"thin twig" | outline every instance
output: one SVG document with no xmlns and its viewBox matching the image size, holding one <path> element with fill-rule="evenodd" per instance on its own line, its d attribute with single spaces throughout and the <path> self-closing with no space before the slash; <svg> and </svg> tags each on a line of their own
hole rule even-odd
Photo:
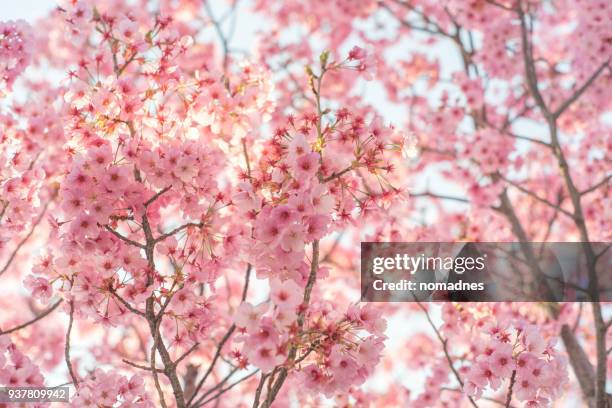
<svg viewBox="0 0 612 408">
<path fill-rule="evenodd" d="M 221 391 L 205 401 L 198 405 L 193 407 L 194 408 L 200 407 L 205 405 L 209 402 L 214 400 L 218 398 L 226 392 L 230 390 L 239 384 L 245 381 L 254 375 L 257 374 L 258 370 L 256 370 L 251 373 L 233 383 L 227 387 L 221 390 Z"/>
<path fill-rule="evenodd" d="M 460 202 L 465 203 L 469 203 L 470 201 L 469 200 L 465 198 L 445 195 L 441 194 L 434 193 L 427 191 L 423 191 L 425 192 L 409 193 L 410 198 L 411 197 L 426 197 L 438 199 L 448 200 Z"/>
<path fill-rule="evenodd" d="M 18 326 L 5 330 L 0 330 L 0 335 L 5 335 L 17 331 L 26 327 L 42 319 L 48 315 L 56 309 L 63 301 L 63 299 L 60 299 L 50 307 L 36 316 L 32 319 Z"/>
<path fill-rule="evenodd" d="M 147 371 L 153 371 L 153 368 L 149 366 L 141 365 L 134 363 L 126 359 L 122 359 L 123 362 L 133 367 L 141 369 Z M 164 371 L 163 369 L 159 368 L 155 368 L 155 372 L 156 371 L 159 373 L 163 373 Z"/>
<path fill-rule="evenodd" d="M 426 308 L 417 300 L 416 296 L 413 295 L 415 301 L 419 307 L 424 313 L 426 317 L 428 322 L 434 331 L 437 337 L 443 346 L 443 350 L 445 357 L 454 376 L 463 389 L 464 383 L 461 378 L 459 373 L 456 369 L 448 351 L 447 340 L 443 338 L 441 334 L 431 318 Z M 473 407 L 477 408 L 478 406 L 475 401 L 470 395 L 466 395 Z"/>
<path fill-rule="evenodd" d="M 130 239 L 121 234 L 117 231 L 113 229 L 108 225 L 106 225 L 103 227 L 121 240 L 131 245 L 144 249 L 145 247 L 144 245 L 136 241 Z"/>
<path fill-rule="evenodd" d="M 144 203 L 144 206 L 147 207 L 153 203 L 155 201 L 163 194 L 172 188 L 172 185 L 169 185 L 155 194 L 148 200 Z"/>
<path fill-rule="evenodd" d="M 0 271 L 0 275 L 4 274 L 8 269 L 15 258 L 20 249 L 24 246 L 33 234 L 35 230 L 38 226 L 44 217 L 49 205 L 52 200 L 48 200 L 45 204 L 41 212 L 32 225 L 28 233 L 18 244 L 11 254 L 9 258 L 3 267 Z"/>
<path fill-rule="evenodd" d="M 596 190 L 600 187 L 604 185 L 612 179 L 612 174 L 609 175 L 599 182 L 598 182 L 592 186 L 580 192 L 580 195 L 585 195 L 591 192 Z"/>
<path fill-rule="evenodd" d="M 192 227 L 202 227 L 203 225 L 201 222 L 199 223 L 190 222 L 190 223 L 185 224 L 175 228 L 169 232 L 161 235 L 157 238 L 155 239 L 155 243 L 157 243 L 187 228 Z"/>
<path fill-rule="evenodd" d="M 561 104 L 557 110 L 552 114 L 555 119 L 559 117 L 562 113 L 584 93 L 591 85 L 609 64 L 609 60 L 608 60 L 600 66 L 585 82 L 582 86 L 577 89 L 566 101 Z"/>
</svg>

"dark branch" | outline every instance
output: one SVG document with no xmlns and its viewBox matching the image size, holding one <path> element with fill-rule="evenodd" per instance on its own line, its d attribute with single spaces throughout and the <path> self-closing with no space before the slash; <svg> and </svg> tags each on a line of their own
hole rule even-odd
<svg viewBox="0 0 612 408">
<path fill-rule="evenodd" d="M 39 314 L 34 318 L 20 325 L 7 330 L 0 330 L 0 335 L 5 335 L 17 331 L 26 327 L 42 319 L 48 315 L 52 312 L 61 304 L 63 300 L 61 299 L 57 301 L 57 302 L 47 309 Z"/>
</svg>

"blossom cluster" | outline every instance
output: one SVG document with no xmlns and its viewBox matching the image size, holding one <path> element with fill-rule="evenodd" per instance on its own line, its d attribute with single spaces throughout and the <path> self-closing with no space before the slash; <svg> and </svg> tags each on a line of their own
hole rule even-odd
<svg viewBox="0 0 612 408">
<path fill-rule="evenodd" d="M 512 320 L 506 320 L 490 315 L 480 318 L 475 318 L 465 311 L 452 304 L 448 304 L 443 307 L 443 332 L 451 336 L 467 331 L 471 336 L 471 365 L 462 368 L 465 375 L 464 391 L 477 399 L 481 397 L 484 390 L 498 390 L 506 380 L 512 383 L 513 395 L 520 401 L 524 401 L 530 407 L 547 407 L 559 397 L 568 381 L 567 370 L 567 359 L 556 348 L 556 341 L 554 337 L 546 338 L 538 326 L 519 316 Z M 474 326 L 472 330 L 466 329 L 470 325 Z"/>
<path fill-rule="evenodd" d="M 44 385 L 44 378 L 38 366 L 35 364 L 13 344 L 8 336 L 0 336 L 0 385 L 8 387 L 35 387 Z M 36 406 L 41 407 L 48 406 L 48 404 L 40 404 Z"/>
<path fill-rule="evenodd" d="M 0 87 L 10 89 L 16 79 L 25 69 L 30 64 L 32 57 L 33 40 L 32 29 L 29 24 L 22 20 L 8 21 L 0 22 Z"/>
<path fill-rule="evenodd" d="M 242 367 L 251 364 L 259 368 L 265 373 L 269 373 L 278 366 L 285 366 L 290 369 L 295 381 L 306 388 L 330 397 L 337 393 L 362 384 L 380 360 L 380 355 L 384 346 L 386 323 L 380 312 L 370 305 L 360 306 L 351 304 L 345 313 L 339 313 L 330 302 L 317 302 L 304 311 L 300 287 L 290 279 L 282 282 L 277 278 L 273 278 L 271 285 L 271 304 L 265 303 L 255 306 L 247 302 L 241 303 L 234 317 L 235 322 L 242 334 L 236 341 L 245 342 L 241 351 L 237 350 L 232 353 Z M 303 330 L 299 330 L 303 321 Z"/>
<path fill-rule="evenodd" d="M 384 176 L 394 169 L 387 153 L 391 150 L 397 150 L 397 140 L 392 129 L 384 126 L 380 118 L 376 118 L 368 125 L 363 117 L 351 115 L 346 109 L 340 109 L 331 124 L 322 128 L 315 114 L 306 114 L 298 119 L 291 118 L 287 127 L 278 129 L 273 139 L 265 146 L 266 154 L 252 178 L 241 183 L 240 190 L 233 198 L 239 209 L 252 216 L 255 242 L 252 253 L 253 263 L 256 267 L 258 275 L 267 276 L 273 271 L 275 276 L 304 283 L 308 274 L 307 265 L 303 262 L 305 246 L 369 211 L 371 206 L 375 206 L 397 193 Z M 354 174 L 362 168 L 365 175 L 380 181 L 379 186 L 361 188 L 364 181 Z"/>
<path fill-rule="evenodd" d="M 155 405 L 145 391 L 144 379 L 139 375 L 135 374 L 128 378 L 115 372 L 107 372 L 101 369 L 96 369 L 86 377 L 82 381 L 79 385 L 77 394 L 71 401 L 70 406 L 76 408 L 96 408 L 100 406 L 131 408 L 153 408 Z"/>
</svg>

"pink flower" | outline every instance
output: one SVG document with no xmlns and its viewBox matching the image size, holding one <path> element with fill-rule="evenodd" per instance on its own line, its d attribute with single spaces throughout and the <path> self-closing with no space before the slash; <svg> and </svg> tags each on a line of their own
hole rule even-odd
<svg viewBox="0 0 612 408">
<path fill-rule="evenodd" d="M 358 46 L 354 46 L 349 52 L 348 57 L 349 60 L 361 60 L 366 58 L 366 51 L 362 48 Z"/>
<path fill-rule="evenodd" d="M 274 219 L 270 217 L 271 208 L 267 205 L 258 216 L 255 225 L 255 229 L 254 233 L 256 238 L 267 244 L 270 244 L 270 246 L 275 247 L 280 240 L 282 231 L 281 227 L 276 223 Z"/>
<path fill-rule="evenodd" d="M 276 348 L 266 344 L 256 345 L 256 347 L 247 353 L 250 362 L 257 367 L 260 368 L 263 373 L 268 373 L 272 371 L 276 366 L 280 364 L 284 361 L 286 357 L 282 354 L 278 354 Z"/>
<path fill-rule="evenodd" d="M 301 304 L 303 299 L 302 290 L 294 281 L 288 280 L 281 282 L 277 277 L 270 280 L 271 292 L 271 299 L 277 307 L 282 310 L 294 310 Z"/>
<path fill-rule="evenodd" d="M 305 239 L 302 226 L 298 224 L 292 224 L 285 228 L 280 241 L 281 248 L 285 251 L 290 252 L 290 251 L 297 252 L 302 251 L 304 247 L 304 243 Z"/>
<path fill-rule="evenodd" d="M 358 366 L 353 358 L 349 354 L 344 352 L 341 346 L 337 345 L 333 347 L 329 360 L 329 365 L 332 377 L 338 384 L 338 388 L 344 388 L 350 385 L 355 379 L 357 375 Z"/>
<path fill-rule="evenodd" d="M 104 144 L 99 147 L 95 147 L 89 150 L 87 155 L 88 157 L 88 161 L 93 168 L 100 170 L 105 170 L 106 167 L 111 164 L 113 156 L 112 148 L 111 148 L 110 144 Z"/>
<path fill-rule="evenodd" d="M 271 212 L 270 217 L 280 226 L 284 226 L 292 222 L 296 219 L 296 214 L 290 206 L 286 205 L 281 205 L 274 208 Z"/>
<path fill-rule="evenodd" d="M 309 242 L 322 238 L 327 232 L 327 225 L 329 224 L 330 220 L 328 216 L 318 215 L 308 216 L 305 221 L 306 225 L 306 241 Z"/>
<path fill-rule="evenodd" d="M 246 329 L 247 333 L 255 333 L 259 328 L 259 324 L 262 317 L 268 308 L 268 304 L 264 303 L 254 306 L 248 302 L 243 302 L 238 307 L 234 316 L 234 323 L 239 327 Z"/>
<path fill-rule="evenodd" d="M 488 385 L 494 390 L 498 389 L 501 385 L 501 378 L 497 374 L 493 372 L 491 365 L 486 361 L 479 361 L 471 367 L 467 377 L 473 383 L 482 388 L 486 387 L 488 383 Z"/>
<path fill-rule="evenodd" d="M 92 216 L 85 214 L 81 214 L 71 222 L 71 232 L 76 236 L 81 237 L 96 238 L 99 234 L 99 229 L 96 224 L 96 220 Z"/>
<path fill-rule="evenodd" d="M 138 38 L 138 24 L 135 22 L 127 18 L 123 18 L 117 26 L 117 30 L 119 37 L 124 41 L 130 43 L 136 41 Z"/>
<path fill-rule="evenodd" d="M 62 209 L 69 215 L 75 215 L 80 213 L 85 210 L 85 206 L 84 197 L 76 191 L 68 190 L 64 192 L 62 199 Z"/>
<path fill-rule="evenodd" d="M 347 316 L 363 325 L 366 330 L 373 334 L 382 335 L 387 326 L 386 322 L 382 317 L 382 311 L 369 303 L 361 308 L 357 305 L 350 306 L 347 312 Z"/>
<path fill-rule="evenodd" d="M 348 56 L 348 60 L 357 62 L 356 70 L 363 73 L 366 80 L 372 80 L 375 69 L 375 63 L 373 59 L 362 47 L 354 46 L 349 52 Z"/>
<path fill-rule="evenodd" d="M 322 371 L 316 364 L 309 364 L 300 371 L 300 377 L 299 375 L 300 382 L 304 384 L 305 388 L 315 390 L 319 389 L 327 380 L 324 373 Z"/>
<path fill-rule="evenodd" d="M 257 197 L 253 189 L 253 187 L 250 183 L 242 182 L 237 185 L 238 192 L 233 196 L 233 201 L 238 207 L 242 212 L 247 212 L 253 210 L 259 210 L 261 206 L 260 201 Z"/>
<path fill-rule="evenodd" d="M 526 350 L 533 353 L 538 354 L 543 352 L 546 348 L 546 341 L 543 339 L 537 326 L 533 325 L 529 325 L 524 328 L 524 332 L 522 337 Z"/>
<path fill-rule="evenodd" d="M 105 188 L 109 191 L 113 192 L 118 193 L 122 191 L 127 187 L 129 183 L 130 171 L 124 166 L 113 166 L 105 171 L 103 176 L 102 183 Z"/>
<path fill-rule="evenodd" d="M 304 135 L 299 133 L 294 136 L 292 141 L 288 144 L 288 160 L 293 161 L 305 154 L 311 152 L 311 148 Z"/>
<path fill-rule="evenodd" d="M 367 367 L 371 367 L 375 366 L 378 362 L 380 358 L 381 353 L 384 347 L 384 344 L 381 339 L 375 336 L 369 336 L 364 340 L 360 343 L 359 348 L 357 352 L 356 357 L 358 363 Z"/>
<path fill-rule="evenodd" d="M 197 164 L 194 157 L 181 157 L 175 167 L 172 168 L 173 174 L 182 181 L 186 183 L 190 183 L 197 174 L 198 170 Z"/>
<path fill-rule="evenodd" d="M 305 216 L 313 211 L 313 207 L 308 193 L 304 192 L 303 193 L 291 196 L 288 201 L 289 206 L 300 216 Z"/>
<path fill-rule="evenodd" d="M 551 403 L 552 402 L 548 399 L 543 397 L 538 397 L 534 399 L 526 402 L 525 403 L 524 408 L 549 408 Z"/>
<path fill-rule="evenodd" d="M 45 303 L 48 302 L 53 293 L 53 289 L 49 281 L 42 277 L 35 277 L 29 274 L 24 281 L 24 286 L 32 292 L 32 296 L 37 299 Z"/>
<path fill-rule="evenodd" d="M 512 345 L 505 343 L 499 343 L 495 346 L 495 350 L 488 359 L 489 363 L 490 361 L 491 368 L 498 376 L 503 377 L 509 377 L 514 369 L 515 365 L 512 356 Z"/>
<path fill-rule="evenodd" d="M 106 224 L 110 215 L 112 214 L 113 208 L 111 202 L 107 199 L 103 197 L 98 197 L 94 203 L 89 206 L 89 210 L 90 214 L 94 219 L 98 223 L 102 225 Z"/>
<path fill-rule="evenodd" d="M 514 388 L 516 398 L 522 401 L 535 399 L 537 391 L 537 387 L 535 383 L 531 379 L 527 377 L 523 377 L 519 374 L 517 377 Z"/>
<path fill-rule="evenodd" d="M 291 163 L 295 178 L 303 180 L 308 180 L 316 175 L 319 168 L 319 153 L 309 153 L 301 156 Z"/>
</svg>

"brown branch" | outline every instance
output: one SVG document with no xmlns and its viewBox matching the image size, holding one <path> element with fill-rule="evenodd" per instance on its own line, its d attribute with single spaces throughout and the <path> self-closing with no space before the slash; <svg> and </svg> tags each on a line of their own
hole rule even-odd
<svg viewBox="0 0 612 408">
<path fill-rule="evenodd" d="M 508 388 L 508 389 L 505 406 L 506 408 L 510 408 L 511 404 L 513 389 L 516 379 L 516 370 L 513 370 Z"/>
<path fill-rule="evenodd" d="M 132 362 L 126 359 L 122 359 L 122 363 L 123 362 L 133 367 L 141 369 L 147 371 L 152 371 L 154 370 L 158 372 L 159 373 L 163 373 L 164 371 L 163 369 L 150 367 L 151 366 L 140 365 Z"/>
<path fill-rule="evenodd" d="M 239 384 L 245 381 L 249 378 L 256 374 L 257 374 L 258 370 L 256 370 L 251 373 L 233 383 L 227 387 L 221 390 L 221 391 L 210 398 L 206 400 L 200 404 L 193 407 L 195 408 L 206 405 L 208 403 L 218 398 L 226 392 L 230 390 Z"/>
<path fill-rule="evenodd" d="M 558 205 L 550 201 L 545 198 L 539 196 L 532 191 L 527 189 L 519 184 L 511 180 L 500 174 L 500 178 L 512 186 L 530 197 L 531 197 L 540 202 L 545 204 L 559 212 L 573 219 L 574 215 L 568 211 L 562 208 Z"/>
<path fill-rule="evenodd" d="M 585 82 L 582 86 L 577 89 L 566 101 L 561 104 L 557 110 L 551 115 L 556 119 L 584 93 L 593 83 L 602 72 L 605 68 L 609 66 L 609 60 L 608 60 L 600 66 Z"/>
<path fill-rule="evenodd" d="M 579 193 L 581 196 L 589 193 L 596 190 L 607 183 L 608 182 L 612 179 L 612 174 L 609 175 L 599 182 L 588 188 Z"/>
<path fill-rule="evenodd" d="M 427 310 L 418 300 L 413 294 L 415 301 L 419 307 L 424 313 L 426 317 L 428 322 L 434 331 L 438 339 L 442 345 L 444 354 L 450 368 L 454 376 L 463 389 L 464 383 L 459 373 L 454 366 L 454 364 L 448 350 L 447 340 L 443 338 L 437 327 L 436 327 Z M 465 394 L 473 407 L 477 408 L 478 406 L 475 401 L 471 396 Z"/>
<path fill-rule="evenodd" d="M 201 389 L 205 382 L 212 372 L 218 360 L 221 356 L 222 348 L 232 335 L 236 328 L 235 324 L 232 324 L 217 346 L 215 353 L 211 362 L 207 370 L 201 380 L 197 384 L 190 398 L 188 399 L 187 404 L 188 408 L 196 398 L 198 393 Z M 250 279 L 251 269 L 252 271 L 252 265 L 248 263 L 245 278 L 245 282 L 243 288 L 241 300 L 244 301 L 247 295 Z"/>
<path fill-rule="evenodd" d="M 47 210 L 50 203 L 51 203 L 52 199 L 45 203 L 43 209 L 32 225 L 28 233 L 18 244 L 9 257 L 9 258 L 3 267 L 0 271 L 0 276 L 6 272 L 15 258 L 20 249 L 24 246 L 31 237 L 35 231 L 35 230 L 41 222 Z"/>
<path fill-rule="evenodd" d="M 232 335 L 236 328 L 235 324 L 232 324 L 217 346 L 213 359 L 207 370 L 202 378 L 198 383 L 191 397 L 187 402 L 187 406 L 190 408 L 198 393 L 204 384 L 206 380 L 212 372 L 215 365 L 221 354 L 222 348 Z"/>
<path fill-rule="evenodd" d="M 200 406 L 205 399 L 214 392 L 219 389 L 223 387 L 229 380 L 239 369 L 235 366 L 221 381 L 202 394 L 197 400 L 192 403 L 191 407 L 195 407 Z"/>
<path fill-rule="evenodd" d="M 73 324 L 74 306 L 74 302 L 70 301 L 69 305 L 70 307 L 69 318 L 69 322 L 68 327 L 65 338 L 65 359 L 68 370 L 73 384 L 78 388 L 78 381 L 76 376 L 71 362 L 70 351 L 70 340 L 72 329 Z"/>
<path fill-rule="evenodd" d="M 501 132 L 501 134 L 515 139 L 528 141 L 529 142 L 539 144 L 548 148 L 551 148 L 550 144 L 544 141 L 517 134 L 506 130 L 506 131 Z"/>
<path fill-rule="evenodd" d="M 222 64 L 224 71 L 227 71 L 229 60 L 229 47 L 228 40 L 223 32 L 220 22 L 216 20 L 209 5 L 207 0 L 203 0 L 203 3 L 205 11 L 210 20 L 221 43 L 223 56 Z"/>
<path fill-rule="evenodd" d="M 5 335 L 22 329 L 42 319 L 48 315 L 56 309 L 63 301 L 63 299 L 60 299 L 50 307 L 45 310 L 32 319 L 18 326 L 5 330 L 0 330 L 0 335 Z"/>
<path fill-rule="evenodd" d="M 121 234 L 117 231 L 113 229 L 108 225 L 104 225 L 104 228 L 111 233 L 121 240 L 131 245 L 144 249 L 145 247 L 144 245 L 136 241 L 130 239 Z"/>
<path fill-rule="evenodd" d="M 471 203 L 468 199 L 460 197 L 450 196 L 441 194 L 433 193 L 428 191 L 424 191 L 424 192 L 413 193 L 409 193 L 410 198 L 411 197 L 426 197 L 438 199 L 448 200 L 460 202 L 465 203 Z"/>
<path fill-rule="evenodd" d="M 535 101 L 545 117 L 548 118 L 551 116 L 548 108 L 538 88 L 538 81 L 533 59 L 533 50 L 530 43 L 525 14 L 520 4 L 517 11 L 520 20 L 521 36 L 521 42 L 527 86 Z"/>
<path fill-rule="evenodd" d="M 147 207 L 157 200 L 160 196 L 172 188 L 172 185 L 169 185 L 153 195 L 153 196 L 144 203 L 144 206 Z"/>
<path fill-rule="evenodd" d="M 336 179 L 342 176 L 353 169 L 354 168 L 353 165 L 351 165 L 342 170 L 341 171 L 332 173 L 331 175 L 325 178 L 323 178 L 323 182 L 328 182 Z"/>
<path fill-rule="evenodd" d="M 505 402 L 502 401 L 494 398 L 483 396 L 481 396 L 480 399 L 492 402 L 501 406 L 505 406 Z M 441 387 L 442 392 L 443 391 L 447 391 L 464 394 L 462 393 L 464 393 L 461 389 L 446 387 Z M 515 407 L 511 405 L 510 408 L 515 408 Z"/>
<path fill-rule="evenodd" d="M 156 360 L 156 353 L 160 339 L 161 335 L 157 329 L 157 325 L 155 325 L 155 329 L 151 330 L 155 333 L 153 344 L 151 348 L 150 355 L 151 353 L 150 362 L 151 369 L 153 376 L 155 385 L 160 399 L 160 403 L 163 408 L 167 408 L 167 404 L 165 400 L 164 394 L 159 380 L 158 371 L 155 360 Z M 165 373 L 165 369 L 161 371 Z"/>
<path fill-rule="evenodd" d="M 176 365 L 177 365 L 186 357 L 191 353 L 198 348 L 199 344 L 199 342 L 196 342 L 193 346 L 179 357 L 174 363 Z"/>
<path fill-rule="evenodd" d="M 252 408 L 257 408 L 259 405 L 260 397 L 264 386 L 266 381 L 269 376 L 269 374 L 263 374 L 262 372 L 262 377 L 261 375 L 260 381 L 256 390 L 255 397 L 253 403 Z"/>
<path fill-rule="evenodd" d="M 192 227 L 197 227 L 201 228 L 203 225 L 201 222 L 197 223 L 192 222 L 185 224 L 175 228 L 169 232 L 161 235 L 153 241 L 157 243 L 187 228 Z"/>
<path fill-rule="evenodd" d="M 309 277 L 305 288 L 301 310 L 297 317 L 298 329 L 298 333 L 301 333 L 304 325 L 304 321 L 307 308 L 310 302 L 311 294 L 313 288 L 316 281 L 316 277 L 319 265 L 319 240 L 314 240 L 312 247 L 312 257 Z M 278 376 L 275 383 L 270 380 L 269 385 L 270 389 L 262 406 L 262 408 L 269 408 L 273 402 L 285 381 L 288 375 L 288 367 L 284 367 L 280 368 Z M 289 363 L 293 363 L 297 354 L 297 349 L 294 345 L 290 351 L 287 360 Z"/>
<path fill-rule="evenodd" d="M 145 313 L 137 309 L 131 305 L 124 299 L 120 296 L 118 295 L 114 289 L 109 289 L 110 293 L 118 300 L 131 312 L 137 315 L 144 317 Z"/>
</svg>

